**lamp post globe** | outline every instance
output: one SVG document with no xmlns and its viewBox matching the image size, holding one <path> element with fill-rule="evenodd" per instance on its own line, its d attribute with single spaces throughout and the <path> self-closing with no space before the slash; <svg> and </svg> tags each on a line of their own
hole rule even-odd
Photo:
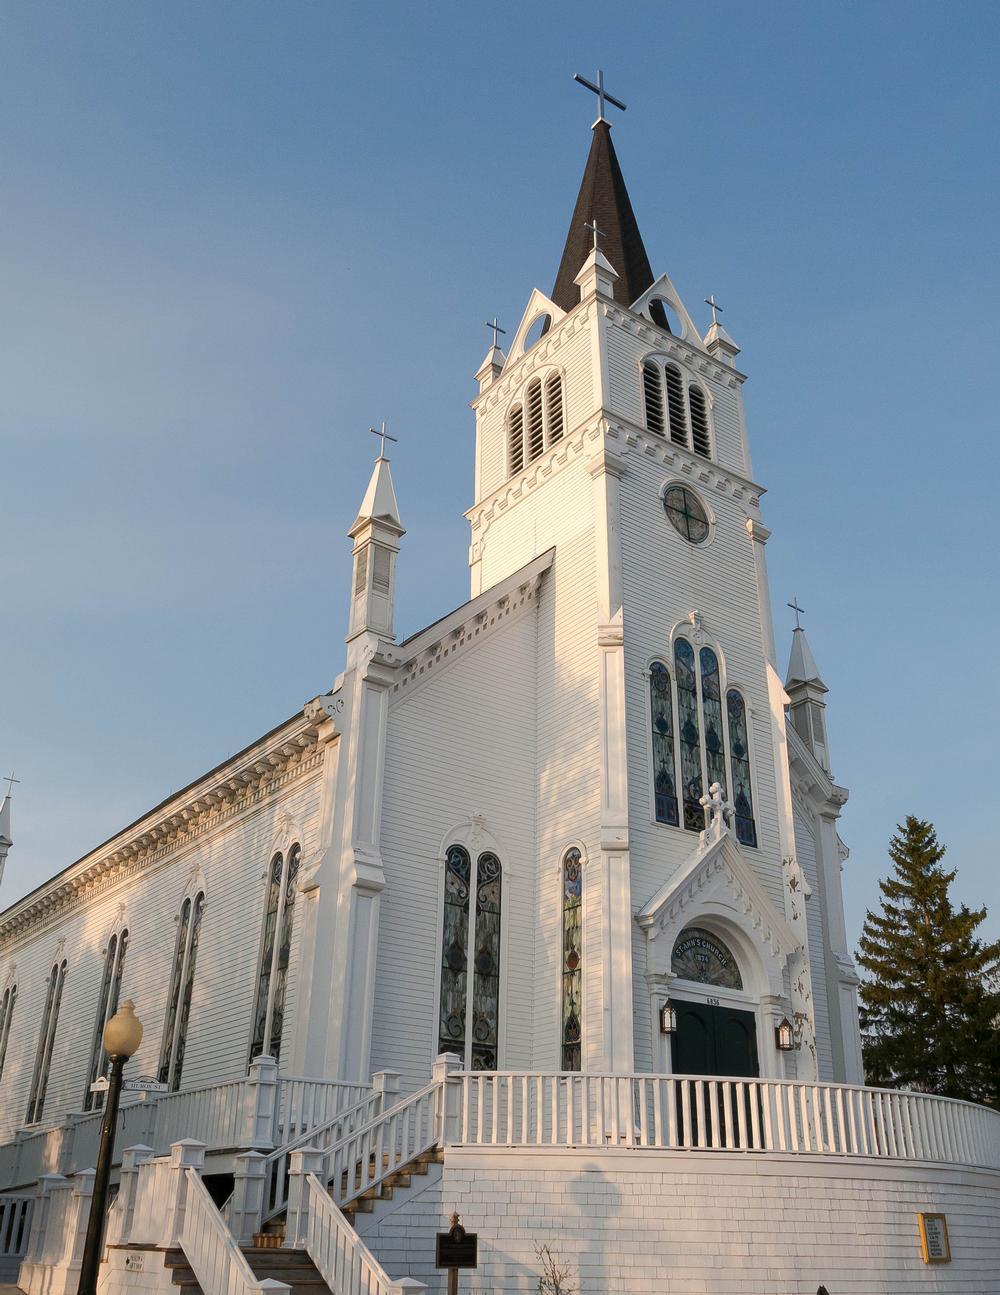
<svg viewBox="0 0 1000 1295">
<path fill-rule="evenodd" d="M 95 1171 L 94 1186 L 78 1286 L 78 1295 L 96 1295 L 98 1274 L 102 1253 L 109 1181 L 114 1151 L 114 1140 L 125 1062 L 137 1051 L 143 1037 L 143 1026 L 135 1014 L 133 1000 L 126 1000 L 106 1023 L 102 1037 L 103 1046 L 111 1063 Z"/>
</svg>

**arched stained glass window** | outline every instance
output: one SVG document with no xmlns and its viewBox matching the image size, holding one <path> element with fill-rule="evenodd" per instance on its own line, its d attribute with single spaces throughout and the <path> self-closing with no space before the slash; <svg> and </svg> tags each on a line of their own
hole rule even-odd
<svg viewBox="0 0 1000 1295">
<path fill-rule="evenodd" d="M 269 871 L 250 1056 L 250 1060 L 265 1053 L 278 1060 L 280 1050 L 293 930 L 295 896 L 301 849 L 296 843 L 289 850 L 286 858 L 280 851 L 272 858 Z"/>
<path fill-rule="evenodd" d="M 716 653 L 710 648 L 702 646 L 699 656 L 700 661 L 707 783 L 709 789 L 716 781 L 721 786 L 725 798 L 727 781 L 726 774 L 724 736 L 719 665 Z"/>
<path fill-rule="evenodd" d="M 727 692 L 727 703 L 733 787 L 731 797 L 734 807 L 734 826 L 737 839 L 741 844 L 756 847 L 757 839 L 754 817 L 746 705 L 741 693 L 733 688 Z"/>
<path fill-rule="evenodd" d="M 473 982 L 473 1009 L 471 1067 L 475 1070 L 493 1070 L 497 1069 L 499 1022 L 500 923 L 502 871 L 499 859 L 491 852 L 480 856 L 477 863 L 475 954 Z"/>
<path fill-rule="evenodd" d="M 466 1047 L 466 1014 L 471 861 L 468 854 L 461 846 L 453 846 L 447 851 L 445 869 L 444 922 L 443 927 L 440 1001 L 439 1052 L 456 1052 L 464 1058 Z"/>
<path fill-rule="evenodd" d="M 479 856 L 474 869 L 468 851 L 455 844 L 446 852 L 439 1023 L 439 1051 L 457 1053 L 470 1069 L 489 1070 L 497 1069 L 499 1042 L 500 941 L 502 896 L 502 866 L 496 855 L 488 851 Z M 471 894 L 475 894 L 474 920 L 470 923 Z"/>
<path fill-rule="evenodd" d="M 95 1024 L 87 1090 L 84 1097 L 84 1110 L 99 1109 L 103 1104 L 103 1093 L 91 1091 L 92 1085 L 108 1071 L 108 1058 L 103 1045 L 103 1033 L 105 1025 L 118 1009 L 125 955 L 128 943 L 129 934 L 126 928 L 119 933 L 112 934 L 107 945 Z"/>
<path fill-rule="evenodd" d="M 580 1071 L 582 1064 L 582 862 L 580 850 L 574 847 L 564 855 L 562 871 L 562 1003 L 561 1026 L 561 1070 L 566 1071 Z"/>
<path fill-rule="evenodd" d="M 25 1122 L 29 1125 L 41 1120 L 43 1115 L 53 1049 L 66 974 L 67 963 L 65 959 L 53 964 L 48 978 L 46 998 L 40 1031 L 39 1042 Z"/>
<path fill-rule="evenodd" d="M 679 807 L 676 783 L 675 748 L 675 732 L 670 673 L 662 662 L 654 662 L 650 669 L 650 694 L 652 737 L 653 777 L 656 821 L 679 826 Z"/>
<path fill-rule="evenodd" d="M 199 891 L 195 896 L 184 898 L 177 923 L 177 937 L 167 1003 L 167 1009 L 158 1074 L 159 1082 L 167 1084 L 172 1091 L 176 1091 L 180 1085 L 191 1007 L 196 961 L 205 902 L 204 892 Z"/>
<path fill-rule="evenodd" d="M 2 1078 L 7 1051 L 12 1019 L 17 997 L 17 984 L 12 984 L 4 992 L 3 997 L 0 1001 L 0 1078 Z"/>
<path fill-rule="evenodd" d="M 695 674 L 694 650 L 687 640 L 680 638 L 675 643 L 675 664 L 678 702 L 678 724 L 680 741 L 681 781 L 683 808 L 683 824 L 686 829 L 700 832 L 705 828 L 704 811 L 700 803 L 702 793 L 701 734 L 698 710 L 697 682 Z"/>
</svg>

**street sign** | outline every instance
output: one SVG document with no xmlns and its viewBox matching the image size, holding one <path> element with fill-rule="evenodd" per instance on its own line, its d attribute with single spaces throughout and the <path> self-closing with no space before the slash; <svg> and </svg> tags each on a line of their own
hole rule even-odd
<svg viewBox="0 0 1000 1295">
<path fill-rule="evenodd" d="M 140 1077 L 135 1079 L 125 1080 L 123 1084 L 123 1091 L 130 1092 L 150 1092 L 155 1093 L 168 1092 L 168 1085 L 151 1078 Z"/>
</svg>

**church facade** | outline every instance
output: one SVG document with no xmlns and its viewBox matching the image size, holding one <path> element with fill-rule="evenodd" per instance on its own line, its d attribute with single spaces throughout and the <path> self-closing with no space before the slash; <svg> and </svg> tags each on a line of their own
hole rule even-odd
<svg viewBox="0 0 1000 1295">
<path fill-rule="evenodd" d="M 494 342 L 478 372 L 469 602 L 405 639 L 395 626 L 396 565 L 406 534 L 384 443 L 350 535 L 352 576 L 343 671 L 330 688 L 244 751 L 198 779 L 0 914 L 0 1158 L 10 1190 L 25 1188 L 24 1149 L 101 1109 L 102 1025 L 130 997 L 146 1030 L 126 1073 L 155 1082 L 150 1106 L 243 1081 L 273 1057 L 279 1084 L 301 1078 L 363 1088 L 378 1071 L 405 1103 L 438 1074 L 463 1085 L 444 1157 L 422 1194 L 356 1222 L 361 1239 L 395 1271 L 433 1285 L 432 1236 L 457 1200 L 480 1221 L 498 1287 L 533 1285 L 529 1247 L 505 1237 L 478 1189 L 493 1176 L 498 1199 L 517 1200 L 515 1183 L 538 1174 L 531 1201 L 581 1170 L 560 1159 L 600 1141 L 599 1179 L 619 1203 L 593 1195 L 602 1241 L 585 1265 L 574 1242 L 564 1244 L 582 1289 L 737 1290 L 707 1279 L 713 1234 L 735 1265 L 755 1247 L 751 1233 L 734 1250 L 711 1200 L 739 1210 L 752 1194 L 766 1213 L 753 1154 L 765 1145 L 765 1092 L 828 1094 L 814 1110 L 847 1170 L 845 1094 L 864 1092 L 854 975 L 844 922 L 838 820 L 848 795 L 832 776 L 823 683 L 803 631 L 796 627 L 785 680 L 779 675 L 765 555 L 769 537 L 752 468 L 737 347 L 716 318 L 703 337 L 667 275 L 653 276 L 603 114 L 598 121 L 553 293 L 533 292 L 506 354 Z M 638 1165 L 614 1159 L 626 1142 L 659 1155 L 652 1192 L 662 1232 L 689 1228 L 701 1260 L 613 1277 L 614 1219 Z M 900 1182 L 856 1167 L 846 1197 L 868 1193 L 876 1232 L 902 1226 L 887 1201 L 941 1202 L 947 1179 L 907 1166 Z M 818 1157 L 788 1167 L 812 1115 L 790 1115 L 788 1142 L 764 1176 L 783 1203 L 831 1194 Z M 954 1290 L 1000 1290 L 923 1265 L 908 1233 L 900 1284 L 838 1286 L 851 1290 Z M 982 1266 L 998 1197 L 995 1162 L 969 1251 Z M 611 1079 L 630 1083 L 627 1136 L 594 1092 Z M 790 1283 L 813 1270 L 802 1256 L 764 1248 L 770 1269 Z M 646 1084 L 689 1075 L 711 1088 L 674 1087 L 647 1118 Z M 831 1275 L 844 1244 L 817 1223 L 801 1249 L 829 1246 Z M 695 1224 L 668 1182 L 681 1171 Z M 988 1174 L 980 1151 L 958 1178 Z M 867 1156 L 883 1154 L 888 1139 L 873 1130 Z M 35 1169 L 80 1169 L 41 1155 Z"/>
</svg>

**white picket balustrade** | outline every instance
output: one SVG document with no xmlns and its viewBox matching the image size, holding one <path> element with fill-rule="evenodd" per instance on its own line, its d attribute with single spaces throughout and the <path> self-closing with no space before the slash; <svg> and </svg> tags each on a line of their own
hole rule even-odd
<svg viewBox="0 0 1000 1295">
<path fill-rule="evenodd" d="M 304 1247 L 326 1283 L 336 1295 L 388 1295 L 398 1289 L 330 1197 L 319 1178 L 310 1173 L 305 1180 L 308 1215 L 305 1228 Z"/>
<path fill-rule="evenodd" d="M 239 1147 L 246 1081 L 241 1079 L 224 1083 L 162 1095 L 156 1102 L 156 1120 L 154 1136 L 149 1143 L 158 1149 L 164 1149 L 180 1138 L 193 1138 L 204 1142 L 209 1149 Z"/>
<path fill-rule="evenodd" d="M 291 1289 L 286 1283 L 257 1278 L 221 1216 L 196 1170 L 189 1168 L 186 1172 L 186 1195 L 183 1224 L 180 1238 L 182 1250 L 203 1291 L 208 1295 L 256 1295 L 263 1290 L 278 1295 Z"/>
<path fill-rule="evenodd" d="M 34 1199 L 34 1195 L 8 1195 L 0 1197 L 0 1258 L 15 1255 L 23 1255 L 27 1242 Z"/>
<path fill-rule="evenodd" d="M 275 1135 L 275 1142 L 288 1143 L 300 1135 L 325 1125 L 341 1113 L 355 1106 L 372 1093 L 373 1085 L 281 1076 L 277 1124 Z"/>
<path fill-rule="evenodd" d="M 907 1159 L 1000 1168 L 1000 1113 L 984 1107 L 925 1094 L 844 1085 L 730 1078 L 689 1078 L 644 1074 L 565 1074 L 533 1072 L 481 1072 L 456 1075 L 449 1083 L 447 1140 L 458 1144 L 569 1147 L 615 1147 L 770 1152 Z"/>
</svg>

